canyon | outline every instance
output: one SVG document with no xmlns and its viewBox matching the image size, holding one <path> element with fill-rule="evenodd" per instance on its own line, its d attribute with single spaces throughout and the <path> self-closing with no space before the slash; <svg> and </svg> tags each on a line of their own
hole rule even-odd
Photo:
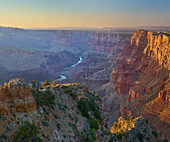
<svg viewBox="0 0 170 142">
<path fill-rule="evenodd" d="M 102 97 L 104 102 L 104 114 L 106 119 L 108 119 L 108 123 L 109 127 L 113 125 L 113 122 L 117 121 L 118 117 L 122 116 L 130 117 L 131 115 L 136 117 L 141 116 L 153 123 L 157 129 L 163 136 L 169 140 L 170 138 L 169 131 L 170 133 L 170 110 L 169 106 L 170 86 L 169 82 L 170 78 L 170 71 L 169 67 L 170 63 L 170 41 L 169 43 L 170 36 L 168 32 L 152 32 L 138 29 L 134 33 L 129 44 L 126 44 L 125 48 L 121 50 L 120 54 L 116 55 L 113 61 L 112 59 L 95 66 L 99 69 L 90 70 L 90 66 L 87 74 L 85 70 L 83 73 L 87 75 L 82 79 L 82 83 L 86 85 L 91 89 L 95 90 L 98 96 Z M 109 68 L 106 67 L 110 61 L 111 62 Z M 100 78 L 104 78 L 104 81 L 99 79 Z"/>
<path fill-rule="evenodd" d="M 141 29 L 126 31 L 119 30 L 115 31 L 105 30 L 98 31 L 92 30 L 27 30 L 15 28 L 8 28 L 0 27 L 0 82 L 1 84 L 12 78 L 20 78 L 29 83 L 33 80 L 43 81 L 48 79 L 51 83 L 54 80 L 61 84 L 77 82 L 88 87 L 90 90 L 102 99 L 104 106 L 102 109 L 103 113 L 104 121 L 110 129 L 120 116 L 131 117 L 129 116 L 139 117 L 141 116 L 148 121 L 153 124 L 160 135 L 170 141 L 170 104 L 170 31 L 160 32 L 153 30 L 150 31 Z M 12 80 L 11 82 L 4 84 L 4 86 L 0 86 L 0 112 L 5 115 L 9 113 L 15 113 L 15 111 L 25 113 L 26 110 L 31 111 L 35 111 L 36 107 L 35 103 L 29 92 L 29 88 L 18 79 L 16 84 L 21 84 L 20 88 L 13 85 L 16 80 Z M 12 87 L 22 92 L 26 88 L 25 94 L 15 93 L 11 94 Z M 14 104 L 14 109 L 10 110 L 11 100 L 16 100 L 20 103 Z M 83 60 L 78 64 L 77 64 L 81 56 Z M 65 77 L 60 80 L 61 74 Z"/>
<path fill-rule="evenodd" d="M 3 83 L 13 78 L 17 77 L 22 79 L 23 81 L 30 82 L 35 79 L 36 80 L 44 81 L 46 79 L 50 80 L 54 80 L 60 77 L 59 72 L 68 67 L 74 64 L 79 60 L 80 55 L 84 60 L 79 70 L 75 69 L 72 74 L 70 71 L 65 73 L 67 77 L 72 76 L 77 76 L 89 63 L 94 53 L 95 53 L 94 61 L 101 56 L 106 56 L 111 53 L 112 55 L 116 55 L 126 46 L 124 46 L 130 36 L 129 34 L 120 34 L 116 32 L 102 31 L 98 31 L 88 30 L 90 31 L 82 30 L 29 30 L 25 29 L 13 28 L 0 27 L 0 68 L 1 74 L 0 79 L 0 83 Z"/>
</svg>

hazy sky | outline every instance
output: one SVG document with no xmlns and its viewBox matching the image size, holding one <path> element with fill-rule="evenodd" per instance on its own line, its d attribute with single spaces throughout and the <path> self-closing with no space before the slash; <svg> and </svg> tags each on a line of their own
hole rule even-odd
<svg viewBox="0 0 170 142">
<path fill-rule="evenodd" d="M 170 26 L 170 0 L 0 0 L 0 26 L 13 26 L 25 28 L 38 27 L 44 27 L 48 28 L 57 27 L 112 27 L 147 26 Z"/>
</svg>

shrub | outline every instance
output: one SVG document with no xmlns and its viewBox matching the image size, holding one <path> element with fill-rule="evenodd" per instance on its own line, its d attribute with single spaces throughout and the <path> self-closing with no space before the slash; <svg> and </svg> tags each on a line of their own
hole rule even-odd
<svg viewBox="0 0 170 142">
<path fill-rule="evenodd" d="M 42 121 L 43 126 L 44 126 L 48 127 L 49 125 L 49 123 L 45 121 Z"/>
<path fill-rule="evenodd" d="M 77 100 L 77 94 L 73 93 L 75 94 L 71 94 L 72 98 L 75 100 Z"/>
<path fill-rule="evenodd" d="M 140 141 L 141 142 L 143 142 L 143 136 L 139 131 L 136 135 L 137 137 Z"/>
<path fill-rule="evenodd" d="M 84 133 L 83 131 L 81 135 L 83 141 L 86 142 L 96 142 L 97 137 L 96 136 L 96 130 L 94 129 L 86 128 L 89 130 L 85 131 L 84 129 Z"/>
<path fill-rule="evenodd" d="M 90 117 L 88 111 L 89 113 L 90 109 L 88 101 L 83 101 L 83 100 L 82 98 L 79 102 L 78 100 L 78 105 L 77 105 L 79 109 L 82 113 L 83 116 L 87 118 L 89 118 Z"/>
<path fill-rule="evenodd" d="M 28 141 L 42 142 L 42 138 L 41 140 L 37 135 L 39 134 L 39 129 L 33 124 L 31 124 L 27 121 L 25 121 L 23 125 L 23 126 L 20 127 L 19 130 L 17 137 L 17 142 L 30 142 Z"/>
<path fill-rule="evenodd" d="M 59 123 L 57 123 L 57 128 L 60 129 L 61 129 L 61 124 Z"/>
<path fill-rule="evenodd" d="M 50 90 L 46 90 L 44 93 L 43 91 L 39 97 L 39 101 L 38 99 L 39 103 L 38 103 L 40 106 L 45 105 L 51 107 L 54 105 L 55 105 L 55 95 L 53 94 L 52 93 Z"/>
<path fill-rule="evenodd" d="M 112 137 L 111 137 L 108 142 L 113 142 L 114 138 Z"/>
<path fill-rule="evenodd" d="M 105 128 L 108 128 L 108 124 L 106 122 L 105 124 Z"/>
<path fill-rule="evenodd" d="M 156 138 L 158 135 L 158 133 L 154 130 L 153 129 L 152 133 Z"/>
<path fill-rule="evenodd" d="M 65 91 L 63 91 L 67 94 L 71 94 L 73 92 L 71 91 L 73 90 L 69 89 Z"/>
<path fill-rule="evenodd" d="M 5 134 L 1 134 L 3 135 L 1 136 L 3 139 L 7 139 L 7 136 Z"/>
<path fill-rule="evenodd" d="M 133 122 L 134 117 L 132 116 L 130 116 L 130 122 Z"/>
<path fill-rule="evenodd" d="M 122 138 L 122 133 L 118 133 L 117 136 L 120 141 Z"/>
<path fill-rule="evenodd" d="M 99 125 L 98 121 L 94 118 L 89 118 L 90 127 L 91 129 L 95 129 L 95 130 L 99 129 Z"/>
<path fill-rule="evenodd" d="M 43 89 L 45 86 L 49 86 L 50 84 L 48 80 L 46 80 L 42 85 Z"/>
<path fill-rule="evenodd" d="M 6 117 L 5 115 L 3 119 L 5 122 L 7 118 Z"/>
</svg>

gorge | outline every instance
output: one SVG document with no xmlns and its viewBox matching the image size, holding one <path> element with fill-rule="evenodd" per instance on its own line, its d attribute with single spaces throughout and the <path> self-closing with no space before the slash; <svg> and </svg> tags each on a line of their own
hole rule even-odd
<svg viewBox="0 0 170 142">
<path fill-rule="evenodd" d="M 58 72 L 59 73 L 63 71 L 67 71 L 67 70 L 76 66 L 81 63 L 83 59 L 81 58 L 83 57 L 79 56 L 79 61 L 78 59 L 77 63 L 74 64 L 69 67 L 67 67 L 64 69 Z M 66 77 L 68 76 L 64 76 L 63 74 L 60 74 L 60 78 L 55 80 L 57 81 L 61 81 L 68 78 Z"/>
<path fill-rule="evenodd" d="M 170 88 L 169 80 L 170 78 L 170 71 L 169 67 L 170 63 L 170 44 L 169 42 L 170 36 L 168 32 L 151 32 L 143 30 L 138 29 L 133 35 L 129 44 L 115 57 L 114 64 L 111 68 L 102 68 L 95 70 L 90 74 L 85 72 L 82 73 L 87 75 L 82 78 L 82 83 L 86 85 L 91 89 L 95 90 L 98 96 L 102 97 L 104 101 L 104 112 L 105 118 L 108 118 L 108 123 L 110 127 L 121 115 L 128 117 L 132 115 L 136 117 L 142 115 L 146 119 L 153 123 L 161 134 L 169 140 L 170 136 L 169 134 L 170 130 L 170 110 L 169 106 Z M 108 60 L 107 62 L 99 65 L 98 67 L 105 66 L 108 64 Z M 110 74 L 106 81 L 106 76 L 104 75 L 108 73 L 108 69 Z M 101 79 L 105 79 L 104 81 Z M 86 71 L 89 72 L 90 70 Z M 91 69 L 91 67 L 88 68 Z"/>
<path fill-rule="evenodd" d="M 62 102 L 68 105 L 70 110 L 66 111 L 69 115 L 68 119 L 70 122 L 71 116 L 68 111 L 76 118 L 81 118 L 81 122 L 77 124 L 76 128 L 74 131 L 71 124 L 67 134 L 63 131 L 59 134 L 68 135 L 73 139 L 73 132 L 82 130 L 82 127 L 87 125 L 86 118 L 82 117 L 80 112 L 77 108 L 78 104 L 76 101 L 80 101 L 82 97 L 86 101 L 90 99 L 94 100 L 100 106 L 102 116 L 104 121 L 100 128 L 105 129 L 103 125 L 107 124 L 108 129 L 116 130 L 112 127 L 114 122 L 123 123 L 128 120 L 121 117 L 122 116 L 129 118 L 132 116 L 135 117 L 134 122 L 147 126 L 147 130 L 152 130 L 153 134 L 149 131 L 145 138 L 151 137 L 150 141 L 157 141 L 160 137 L 154 138 L 153 126 L 148 125 L 152 122 L 158 134 L 170 141 L 170 138 L 170 59 L 170 33 L 168 30 L 164 32 L 159 32 L 156 30 L 144 30 L 140 29 L 134 30 L 101 30 L 97 31 L 91 30 L 34 30 L 36 31 L 13 28 L 8 28 L 0 27 L 0 82 L 1 84 L 13 78 L 20 78 L 27 83 L 33 80 L 40 81 L 49 80 L 51 84 L 50 88 L 52 92 L 56 95 L 60 102 L 56 102 L 58 107 L 53 110 L 42 106 L 42 110 L 50 111 L 50 126 L 57 129 L 53 124 L 53 119 L 58 119 L 63 123 L 63 127 L 67 128 L 67 122 L 62 120 L 57 114 L 62 110 L 62 117 L 65 117 L 65 109 L 67 109 Z M 31 93 L 29 87 L 19 79 L 13 80 L 0 87 L 0 112 L 6 115 L 9 113 L 13 119 L 12 113 L 20 112 L 24 113 L 31 112 L 35 110 L 38 111 L 35 100 L 31 97 Z M 111 138 L 100 131 L 97 131 L 97 136 L 101 138 L 101 135 L 104 135 L 102 140 Z M 45 130 L 51 136 L 49 128 L 44 127 L 42 135 L 45 135 Z M 35 114 L 31 114 L 39 120 L 41 119 L 37 112 Z M 44 112 L 42 121 L 46 121 L 45 114 L 49 112 Z M 139 129 L 141 133 L 145 133 L 144 130 Z M 52 80 L 55 80 L 55 84 L 52 84 Z M 14 94 L 10 90 L 16 90 Z M 136 140 L 135 136 L 130 140 Z M 5 102 L 1 101 L 5 97 Z M 22 96 L 23 92 L 27 93 Z M 14 105 L 13 109 L 9 108 Z M 74 124 L 77 123 L 74 119 Z M 68 85 L 61 85 L 69 83 Z M 74 93 L 78 94 L 77 97 Z"/>
</svg>

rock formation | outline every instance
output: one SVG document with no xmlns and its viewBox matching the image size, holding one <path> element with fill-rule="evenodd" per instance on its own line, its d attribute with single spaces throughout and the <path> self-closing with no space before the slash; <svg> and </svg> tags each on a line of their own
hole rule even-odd
<svg viewBox="0 0 170 142">
<path fill-rule="evenodd" d="M 19 79 L 15 78 L 17 79 L 12 79 L 9 83 L 5 83 L 4 86 L 0 86 L 0 113 L 3 114 L 9 114 L 19 112 L 28 112 L 32 111 L 36 109 L 36 105 L 31 92 L 30 87 L 23 82 Z"/>
<path fill-rule="evenodd" d="M 170 52 L 169 33 L 164 32 L 160 32 L 156 33 L 138 29 L 133 35 L 131 39 L 131 43 L 117 55 L 114 61 L 112 61 L 113 65 L 113 69 L 110 75 L 110 82 L 96 88 L 95 92 L 96 91 L 98 95 L 103 97 L 104 101 L 105 111 L 105 117 L 109 117 L 109 127 L 113 122 L 113 116 L 115 121 L 119 116 L 124 115 L 128 117 L 131 115 L 138 116 L 142 116 L 152 122 L 165 138 L 170 139 L 169 130 L 170 129 L 166 127 L 170 124 L 168 117 L 169 117 L 169 82 L 169 70 Z M 111 85 L 107 84 L 112 84 L 113 88 L 106 88 Z M 155 110 L 159 110 L 155 113 L 151 113 Z M 113 113 L 112 118 L 109 112 Z M 94 72 L 93 75 L 97 73 Z M 106 91 L 101 91 L 103 89 Z M 118 105 L 118 101 L 119 103 L 119 108 Z"/>
<path fill-rule="evenodd" d="M 120 141 L 124 142 L 129 141 L 142 141 L 153 142 L 164 141 L 155 130 L 154 126 L 146 120 L 145 120 L 141 117 L 133 118 L 131 115 L 131 117 L 127 119 L 119 116 L 117 124 L 116 121 L 110 131 L 115 135 L 117 134 Z"/>
<path fill-rule="evenodd" d="M 170 70 L 170 47 L 169 49 L 170 45 L 170 33 L 164 32 L 152 33 L 154 32 L 148 32 L 147 36 L 148 42 L 148 44 L 144 51 L 144 54 L 149 57 L 153 59 L 154 60 L 156 60 L 159 64 L 161 66 L 169 70 Z"/>
</svg>

